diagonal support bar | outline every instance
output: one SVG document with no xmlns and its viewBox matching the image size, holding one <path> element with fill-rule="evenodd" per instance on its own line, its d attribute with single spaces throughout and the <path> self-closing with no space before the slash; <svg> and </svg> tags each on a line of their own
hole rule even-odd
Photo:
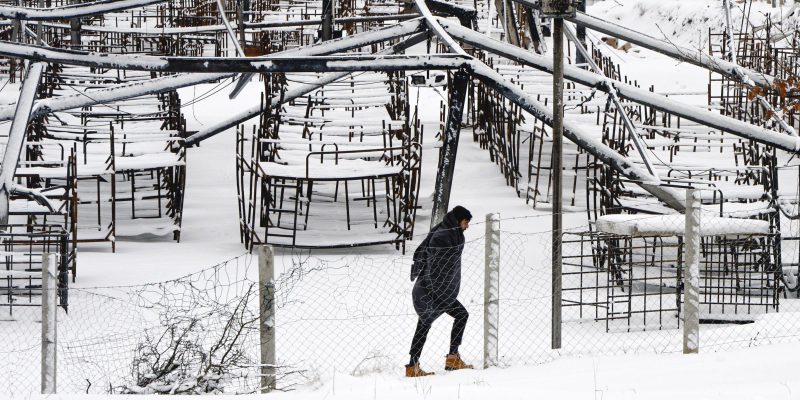
<svg viewBox="0 0 800 400">
<path fill-rule="evenodd" d="M 11 19 L 28 20 L 63 20 L 104 14 L 111 12 L 143 7 L 148 5 L 165 2 L 167 0 L 122 0 L 112 1 L 102 0 L 95 2 L 69 6 L 65 6 L 54 8 L 33 8 L 6 6 L 0 6 L 0 17 Z"/>
<path fill-rule="evenodd" d="M 740 78 L 735 71 L 740 68 L 756 85 L 768 88 L 772 87 L 774 77 L 750 69 L 744 68 L 737 64 L 723 59 L 706 54 L 700 51 L 678 46 L 676 44 L 661 40 L 586 14 L 578 12 L 575 17 L 567 18 L 569 21 L 599 32 L 604 33 L 685 62 L 693 64 L 727 76 L 738 81 Z M 513 0 L 528 5 L 534 0 Z"/>
<path fill-rule="evenodd" d="M 682 103 L 658 94 L 572 66 L 567 65 L 564 70 L 565 78 L 586 86 L 600 89 L 605 92 L 612 91 L 606 84 L 612 82 L 619 96 L 638 103 L 650 106 L 660 111 L 667 112 L 698 123 L 751 140 L 778 148 L 794 154 L 800 152 L 800 138 L 783 134 L 715 113 L 706 109 Z M 553 61 L 547 58 L 482 35 L 445 20 L 439 20 L 442 27 L 455 39 L 497 55 L 544 72 L 553 73 Z"/>
<path fill-rule="evenodd" d="M 30 65 L 20 91 L 15 114 L 9 133 L 8 139 L 0 168 L 0 224 L 4 225 L 8 223 L 10 202 L 14 175 L 18 167 L 20 156 L 24 147 L 28 123 L 39 83 L 46 64 L 38 62 Z"/>
<path fill-rule="evenodd" d="M 31 50 L 29 45 L 21 45 L 2 41 L 0 45 L 0 54 L 17 58 L 99 68 L 169 72 L 226 73 L 324 72 L 349 71 L 395 71 L 441 69 L 455 69 L 463 67 L 465 62 L 471 58 L 467 55 L 453 54 L 409 55 L 356 55 L 334 56 L 306 56 L 298 55 L 262 58 L 175 57 L 132 56 L 109 54 L 72 54 L 68 51 L 38 48 Z"/>
<path fill-rule="evenodd" d="M 608 93 L 609 98 L 613 103 L 619 113 L 625 127 L 641 158 L 650 174 L 654 176 L 656 180 L 660 180 L 657 173 L 655 171 L 651 161 L 646 152 L 646 146 L 641 137 L 638 133 L 634 124 L 629 117 L 622 104 L 617 94 L 616 89 L 611 81 L 606 84 L 610 89 Z M 568 39 L 573 42 L 578 52 L 583 58 L 598 75 L 604 75 L 602 70 L 594 61 L 569 25 L 570 24 L 564 24 L 564 32 Z"/>
<path fill-rule="evenodd" d="M 56 112 L 114 102 L 151 94 L 163 93 L 189 86 L 213 82 L 235 76 L 235 74 L 182 74 L 165 76 L 86 92 L 37 100 L 34 104 L 31 114 L 32 118 Z M 0 106 L 0 121 L 14 119 L 16 105 Z"/>
<path fill-rule="evenodd" d="M 264 111 L 261 105 L 257 105 L 249 108 L 224 121 L 219 122 L 189 137 L 184 143 L 186 147 L 191 147 L 208 138 L 229 129 L 258 115 Z M 282 97 L 283 101 L 285 102 L 306 94 L 322 86 L 348 76 L 350 72 L 327 73 L 315 82 L 303 85 L 288 91 Z M 384 54 L 401 53 L 410 47 L 419 43 L 427 38 L 427 33 L 419 33 L 401 43 L 379 52 L 378 54 Z M 270 103 L 278 107 L 282 104 L 280 97 L 273 97 Z"/>
<path fill-rule="evenodd" d="M 456 41 L 447 34 L 428 8 L 424 0 L 414 0 L 416 6 L 420 13 L 423 17 L 429 29 L 441 40 L 445 43 L 445 44 L 453 53 L 461 55 L 467 55 L 467 54 Z"/>
<path fill-rule="evenodd" d="M 659 186 L 652 175 L 601 142 L 596 136 L 585 131 L 578 125 L 566 119 L 563 124 L 564 136 L 602 162 L 629 179 L 639 182 L 641 187 L 672 208 L 679 211 L 684 209 L 683 195 L 674 189 Z M 552 111 L 516 85 L 508 81 L 495 71 L 484 64 L 476 61 L 472 65 L 472 74 L 486 85 L 499 93 L 539 120 L 550 126 L 553 126 L 553 115 Z"/>
</svg>

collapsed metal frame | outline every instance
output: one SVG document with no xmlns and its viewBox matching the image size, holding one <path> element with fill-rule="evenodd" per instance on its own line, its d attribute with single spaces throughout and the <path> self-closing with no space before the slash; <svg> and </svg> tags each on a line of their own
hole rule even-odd
<svg viewBox="0 0 800 400">
<path fill-rule="evenodd" d="M 0 55 L 39 61 L 55 61 L 65 64 L 171 72 L 263 73 L 308 71 L 323 72 L 396 71 L 441 69 L 462 71 L 497 91 L 529 113 L 548 124 L 552 123 L 551 111 L 486 66 L 465 53 L 456 40 L 534 68 L 552 72 L 552 61 L 529 53 L 515 46 L 489 39 L 471 30 L 432 16 L 425 3 L 417 0 L 416 7 L 423 17 L 380 30 L 367 32 L 294 51 L 279 53 L 274 56 L 247 58 L 167 57 L 140 56 L 134 57 L 67 51 L 0 41 Z M 581 69 L 568 67 L 565 71 L 566 78 L 662 110 L 666 110 L 687 119 L 704 123 L 746 138 L 794 153 L 800 148 L 800 139 L 763 131 L 748 124 L 695 109 L 663 97 Z M 640 182 L 643 187 L 674 209 L 681 210 L 682 204 L 674 190 L 657 186 L 658 177 L 639 168 L 567 122 L 564 135 L 625 176 Z M 711 69 L 739 78 L 746 76 L 756 84 L 772 85 L 771 77 L 753 73 L 729 62 L 682 51 L 666 49 L 654 39 L 586 16 L 580 12 L 574 21 L 591 29 L 608 32 Z M 371 43 L 394 39 L 417 32 L 436 37 L 455 53 L 417 56 L 329 56 L 346 49 L 362 47 Z M 435 215 L 446 207 L 447 184 L 452 176 L 449 161 L 445 161 L 443 171 L 437 180 Z M 454 139 L 458 137 L 458 124 L 448 122 L 444 142 L 445 160 L 455 159 Z M 200 133 L 186 141 L 191 145 L 255 115 L 250 111 L 228 121 L 226 126 Z M 65 18 L 59 13 L 21 13 L 0 7 L 0 11 L 19 19 L 46 19 Z M 456 97 L 450 109 L 455 110 L 463 101 Z M 535 6 L 531 0 L 518 0 L 522 5 Z M 86 8 L 86 15 L 96 14 L 97 9 Z M 316 55 L 302 57 L 315 52 L 311 48 L 321 49 Z"/>
<path fill-rule="evenodd" d="M 413 234 L 414 216 L 418 197 L 421 150 L 418 125 L 411 121 L 404 88 L 397 88 L 389 97 L 389 103 L 349 101 L 325 104 L 330 92 L 359 93 L 358 82 L 354 78 L 338 80 L 335 87 L 325 87 L 314 95 L 288 102 L 291 107 L 275 109 L 267 102 L 251 137 L 246 137 L 244 125 L 237 126 L 237 189 L 239 200 L 240 234 L 246 249 L 261 243 L 299 248 L 351 247 L 380 244 L 391 244 L 404 250 L 405 242 Z M 343 108 L 352 115 L 365 106 L 383 108 L 390 121 L 382 120 L 379 127 L 373 121 L 366 125 L 353 115 L 353 121 L 339 124 L 325 116 L 326 111 Z M 330 214 L 331 209 L 345 211 L 346 219 L 335 218 L 336 239 L 326 240 L 318 237 L 319 217 Z M 405 86 L 405 75 L 391 74 L 383 79 L 369 75 L 367 91 L 374 90 L 374 85 Z M 265 82 L 265 93 L 286 93 L 286 79 L 278 74 Z M 369 163 L 371 167 L 364 166 L 336 172 L 340 163 L 349 163 L 351 159 Z M 305 165 L 280 161 L 285 157 L 294 158 L 298 153 L 304 153 Z M 338 133 L 331 133 L 336 138 L 347 132 L 346 139 L 331 139 L 322 128 L 330 123 Z M 316 106 L 321 106 L 321 115 L 313 116 Z M 356 202 L 363 202 L 367 207 L 354 207 Z M 358 233 L 354 236 L 349 234 L 351 229 Z M 371 139 L 364 143 L 365 135 Z"/>
</svg>

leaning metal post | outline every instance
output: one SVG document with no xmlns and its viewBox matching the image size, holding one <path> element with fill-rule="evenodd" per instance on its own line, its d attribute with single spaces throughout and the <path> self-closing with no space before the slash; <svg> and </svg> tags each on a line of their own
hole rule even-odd
<svg viewBox="0 0 800 400">
<path fill-rule="evenodd" d="M 41 62 L 37 62 L 30 65 L 20 92 L 14 117 L 0 168 L 0 225 L 8 224 L 9 215 L 10 199 L 13 183 L 13 178 L 17 168 L 20 156 L 25 145 L 25 140 L 28 122 L 38 86 L 45 64 Z"/>
<path fill-rule="evenodd" d="M 322 41 L 326 41 L 331 40 L 333 36 L 334 10 L 335 8 L 333 0 L 322 0 L 322 12 L 321 37 Z"/>
<path fill-rule="evenodd" d="M 436 178 L 434 194 L 434 203 L 431 221 L 431 229 L 443 219 L 448 209 L 454 171 L 464 105 L 470 77 L 467 72 L 460 70 L 454 74 L 452 83 L 447 121 L 445 128 L 444 139 L 440 153 L 439 166 Z"/>
</svg>

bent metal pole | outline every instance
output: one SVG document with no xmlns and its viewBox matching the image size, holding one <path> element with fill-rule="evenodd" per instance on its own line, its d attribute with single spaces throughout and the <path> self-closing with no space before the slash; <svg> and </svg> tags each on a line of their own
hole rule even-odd
<svg viewBox="0 0 800 400">
<path fill-rule="evenodd" d="M 25 145 L 25 137 L 30 116 L 39 82 L 45 66 L 44 62 L 37 62 L 30 65 L 21 89 L 16 108 L 16 112 L 10 129 L 7 143 L 0 168 L 0 224 L 7 225 L 9 217 L 10 199 L 13 183 L 13 178 L 16 171 L 21 153 Z"/>
</svg>

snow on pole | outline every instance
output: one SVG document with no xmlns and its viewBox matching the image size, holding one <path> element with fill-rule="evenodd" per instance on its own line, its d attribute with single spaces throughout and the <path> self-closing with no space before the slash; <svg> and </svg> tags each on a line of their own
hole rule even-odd
<svg viewBox="0 0 800 400">
<path fill-rule="evenodd" d="M 431 12 L 426 5 L 424 0 L 414 0 L 415 4 L 430 30 L 434 32 L 439 39 L 454 53 L 462 55 L 466 55 L 467 54 L 455 40 L 448 35 L 433 16 Z"/>
<path fill-rule="evenodd" d="M 231 72 L 246 73 L 302 72 L 371 71 L 398 71 L 426 69 L 450 69 L 462 67 L 465 60 L 469 60 L 470 56 L 457 54 L 404 55 L 357 55 L 311 56 L 294 54 L 274 55 L 250 58 L 240 57 L 192 57 L 156 56 L 94 53 L 62 50 L 5 41 L 0 41 L 0 55 L 31 60 L 99 68 L 168 72 L 227 73 Z"/>
<path fill-rule="evenodd" d="M 57 298 L 55 265 L 56 255 L 49 253 L 42 254 L 42 319 L 41 324 L 42 328 L 41 347 L 41 394 L 56 394 L 56 378 L 57 354 L 56 350 L 57 330 Z"/>
<path fill-rule="evenodd" d="M 10 201 L 9 197 L 12 190 L 13 178 L 16 171 L 21 153 L 24 147 L 28 122 L 38 86 L 45 64 L 40 62 L 30 64 L 24 81 L 21 88 L 9 134 L 0 168 L 0 224 L 8 224 Z"/>
<path fill-rule="evenodd" d="M 657 179 L 659 180 L 646 149 L 646 145 L 640 135 L 639 135 L 633 122 L 628 115 L 622 104 L 612 83 L 607 83 L 611 90 L 607 93 L 616 108 L 628 133 L 648 171 Z M 573 42 L 579 54 L 586 63 L 598 74 L 606 76 L 600 67 L 591 58 L 583 43 L 573 31 L 567 23 L 564 27 L 564 32 L 569 40 Z"/>
<path fill-rule="evenodd" d="M 723 0 L 723 4 L 726 20 L 725 35 L 726 33 L 725 44 L 727 60 L 738 65 L 737 54 L 735 50 L 737 48 L 733 31 L 731 13 L 729 0 Z M 780 110 L 776 110 L 761 94 L 757 94 L 757 92 L 753 92 L 756 100 L 767 112 L 771 119 L 783 130 L 787 133 L 793 136 L 797 136 L 797 132 L 784 119 L 783 114 Z M 739 81 L 745 85 L 750 87 L 757 86 L 749 77 L 742 68 L 738 68 L 733 71 L 737 76 Z"/>
<path fill-rule="evenodd" d="M 448 113 L 435 183 L 434 198 L 431 221 L 431 229 L 441 222 L 449 209 L 449 201 L 455 169 L 456 158 L 460 134 L 461 124 L 470 77 L 465 71 L 457 71 L 452 79 L 448 109 Z"/>
<path fill-rule="evenodd" d="M 260 336 L 261 392 L 267 393 L 275 389 L 276 385 L 275 365 L 276 361 L 275 311 L 274 259 L 272 246 L 268 245 L 258 246 L 259 284 L 259 332 Z"/>
<path fill-rule="evenodd" d="M 730 7 L 729 0 L 723 0 L 722 5 L 724 10 L 726 23 L 725 26 L 725 33 L 727 37 L 725 39 L 725 48 L 726 56 L 728 60 L 738 64 L 736 58 L 736 54 L 734 46 L 734 40 L 732 24 L 731 12 Z"/>
<path fill-rule="evenodd" d="M 34 104 L 31 114 L 32 118 L 55 112 L 91 106 L 98 104 L 113 102 L 151 94 L 167 92 L 180 88 L 205 83 L 213 82 L 235 76 L 232 72 L 228 74 L 185 74 L 171 75 L 104 88 L 87 92 L 91 96 L 81 93 L 37 100 Z M 15 115 L 16 105 L 0 106 L 0 121 L 12 119 Z"/>
<path fill-rule="evenodd" d="M 261 114 L 264 110 L 263 105 L 259 104 L 251 107 L 227 119 L 218 122 L 192 135 L 186 139 L 184 143 L 186 147 L 191 147 L 208 138 L 244 122 Z M 283 97 L 279 95 L 273 96 L 270 102 L 276 108 L 282 105 L 281 98 L 285 103 L 304 95 L 324 85 L 340 79 L 350 74 L 349 72 L 326 73 L 313 83 L 300 85 L 295 88 L 286 91 Z"/>
<path fill-rule="evenodd" d="M 241 44 L 240 44 L 236 35 L 227 17 L 225 8 L 221 0 L 216 0 L 217 8 L 218 12 L 227 32 L 230 39 L 233 43 L 237 56 L 245 57 L 245 54 Z"/>
<path fill-rule="evenodd" d="M 683 314 L 684 318 L 683 335 L 683 354 L 696 354 L 699 350 L 699 278 L 700 244 L 701 237 L 700 230 L 700 223 L 699 190 L 689 188 L 686 192 L 685 227 L 684 238 L 685 259 L 683 275 Z"/>
<path fill-rule="evenodd" d="M 185 147 L 191 147 L 208 138 L 244 122 L 258 115 L 265 110 L 260 104 L 251 107 L 225 120 L 216 123 L 202 130 L 187 138 L 185 142 Z M 270 102 L 276 108 L 284 104 L 280 101 L 288 102 L 323 86 L 350 75 L 349 71 L 323 74 L 319 79 L 312 83 L 301 85 L 295 88 L 287 90 L 282 96 L 274 96 Z M 427 38 L 426 33 L 419 33 L 404 42 L 381 51 L 376 54 L 384 54 L 399 53 L 423 40 Z M 335 43 L 340 42 L 337 40 L 332 40 L 326 43 Z"/>
<path fill-rule="evenodd" d="M 245 36 L 244 29 L 241 30 L 241 45 L 227 17 L 225 9 L 222 0 L 216 0 L 218 12 L 230 39 L 233 43 L 236 51 L 236 55 L 242 57 L 246 57 L 245 50 L 241 47 L 247 43 L 245 43 Z M 230 100 L 236 98 L 238 95 L 251 80 L 254 75 L 251 73 L 239 74 L 239 78 L 234 88 L 229 95 Z M 241 8 L 238 9 L 238 14 L 241 18 L 242 15 Z"/>
<path fill-rule="evenodd" d="M 484 368 L 498 365 L 499 357 L 499 331 L 500 265 L 500 213 L 491 213 L 486 215 L 485 252 L 484 299 Z"/>
<path fill-rule="evenodd" d="M 11 19 L 26 20 L 61 20 L 105 14 L 111 12 L 143 7 L 149 5 L 164 2 L 167 0 L 119 0 L 115 1 L 101 1 L 71 6 L 63 6 L 52 8 L 32 8 L 8 6 L 0 6 L 0 17 Z"/>
<path fill-rule="evenodd" d="M 721 115 L 703 108 L 686 104 L 652 92 L 567 64 L 564 71 L 566 79 L 607 92 L 616 90 L 619 96 L 634 102 L 650 106 L 654 108 L 700 124 L 778 148 L 791 153 L 800 152 L 800 138 L 788 135 Z M 553 60 L 548 58 L 482 35 L 441 18 L 439 23 L 451 36 L 463 42 L 544 72 L 553 73 Z M 613 84 L 613 89 L 608 84 Z"/>
<path fill-rule="evenodd" d="M 653 183 L 658 181 L 652 175 L 600 141 L 597 137 L 584 130 L 581 126 L 566 119 L 564 123 L 564 136 L 583 149 L 624 176 L 639 183 L 641 187 L 672 208 L 679 211 L 684 210 L 684 201 L 680 193 L 675 189 L 667 187 L 660 187 Z M 495 71 L 484 64 L 476 61 L 471 64 L 471 71 L 474 76 L 536 118 L 551 126 L 553 122 L 552 110 L 540 103 L 536 98 L 525 92 L 518 86 L 508 81 Z"/>
<path fill-rule="evenodd" d="M 759 86 L 771 88 L 775 77 L 742 67 L 735 63 L 706 54 L 701 51 L 682 47 L 676 44 L 655 38 L 592 16 L 582 13 L 577 13 L 576 17 L 566 18 L 572 22 L 593 30 L 604 33 L 685 62 L 702 67 L 738 80 L 735 70 L 742 69 L 749 78 Z M 513 0 L 526 5 L 533 0 Z"/>
</svg>

